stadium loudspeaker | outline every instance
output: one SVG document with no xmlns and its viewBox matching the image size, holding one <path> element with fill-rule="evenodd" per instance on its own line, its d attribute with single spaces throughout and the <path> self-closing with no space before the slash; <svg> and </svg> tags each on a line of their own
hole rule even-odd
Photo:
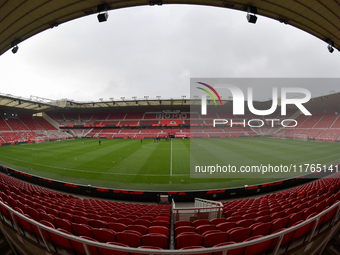
<svg viewBox="0 0 340 255">
<path fill-rule="evenodd" d="M 251 15 L 249 12 L 247 15 L 247 19 L 249 23 L 251 23 L 255 24 L 257 20 L 257 17 L 255 15 Z"/>
<path fill-rule="evenodd" d="M 104 13 L 98 14 L 98 16 L 97 17 L 99 22 L 103 22 L 107 21 L 108 17 L 108 13 L 106 12 Z"/>
</svg>

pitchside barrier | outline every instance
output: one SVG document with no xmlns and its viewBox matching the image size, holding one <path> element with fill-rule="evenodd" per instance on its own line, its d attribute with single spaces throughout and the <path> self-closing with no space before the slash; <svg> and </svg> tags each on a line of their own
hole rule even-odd
<svg viewBox="0 0 340 255">
<path fill-rule="evenodd" d="M 223 189 L 208 190 L 180 191 L 147 191 L 135 190 L 113 189 L 102 187 L 96 187 L 88 185 L 81 185 L 48 179 L 44 177 L 36 176 L 0 165 L 0 172 L 4 173 L 27 182 L 49 188 L 68 193 L 91 196 L 108 199 L 114 199 L 128 201 L 160 202 L 162 197 L 164 203 L 164 197 L 168 198 L 166 202 L 171 203 L 173 198 L 176 202 L 193 202 L 197 196 L 203 199 L 214 200 L 231 199 L 251 196 L 274 192 L 276 192 L 282 189 L 286 189 L 325 177 L 335 173 L 335 170 L 331 170 L 323 171 L 279 181 L 248 186 Z M 338 169 L 338 164 L 332 167 Z"/>
<path fill-rule="evenodd" d="M 279 250 L 282 240 L 284 240 L 285 235 L 294 234 L 294 231 L 301 229 L 309 224 L 311 227 L 305 235 L 307 237 L 306 242 L 311 245 L 307 245 L 304 249 L 305 254 L 312 254 L 312 246 L 315 242 L 311 242 L 312 238 L 320 232 L 316 233 L 320 219 L 324 219 L 330 213 L 335 212 L 330 221 L 328 233 L 327 237 L 318 248 L 322 247 L 326 244 L 339 228 L 340 224 L 339 217 L 340 205 L 340 201 L 313 217 L 304 221 L 301 223 L 277 233 L 262 237 L 249 241 L 219 247 L 199 249 L 177 250 L 165 250 L 143 249 L 125 247 L 107 244 L 88 240 L 64 233 L 41 224 L 19 213 L 0 201 L 1 216 L 0 229 L 7 239 L 11 239 L 4 227 L 4 223 L 10 221 L 10 223 L 19 236 L 22 235 L 19 229 L 18 217 L 31 224 L 37 227 L 44 245 L 47 251 L 51 252 L 48 239 L 48 233 L 50 233 L 78 242 L 82 244 L 87 255 L 91 255 L 90 251 L 93 247 L 109 249 L 109 250 L 116 251 L 130 252 L 136 254 L 147 254 L 151 255 L 162 254 L 176 255 L 193 254 L 203 254 L 221 252 L 222 255 L 226 255 L 231 250 L 238 248 L 246 248 L 245 252 L 249 249 L 254 249 L 255 247 L 259 247 L 268 242 L 272 243 L 276 242 L 275 246 L 272 250 L 271 254 L 274 255 L 279 254 Z"/>
</svg>

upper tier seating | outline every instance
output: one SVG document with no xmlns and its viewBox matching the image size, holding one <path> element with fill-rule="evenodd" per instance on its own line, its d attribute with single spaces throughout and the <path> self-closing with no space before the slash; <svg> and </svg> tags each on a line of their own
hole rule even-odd
<svg viewBox="0 0 340 255">
<path fill-rule="evenodd" d="M 15 119 L 9 118 L 11 119 L 6 120 L 7 124 L 11 127 L 12 130 L 17 131 L 22 130 L 26 131 L 27 130 L 28 132 L 29 128 L 19 119 Z"/>
</svg>

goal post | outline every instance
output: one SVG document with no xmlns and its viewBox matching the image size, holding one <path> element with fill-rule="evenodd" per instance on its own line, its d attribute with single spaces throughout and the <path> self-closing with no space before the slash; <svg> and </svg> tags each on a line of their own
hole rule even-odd
<svg viewBox="0 0 340 255">
<path fill-rule="evenodd" d="M 304 134 L 295 134 L 294 136 L 294 140 L 300 140 L 307 141 L 308 139 L 308 135 Z"/>
</svg>

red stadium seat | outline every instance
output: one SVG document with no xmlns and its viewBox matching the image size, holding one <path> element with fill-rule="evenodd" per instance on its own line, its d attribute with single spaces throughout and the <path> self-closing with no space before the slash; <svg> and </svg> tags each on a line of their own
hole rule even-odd
<svg viewBox="0 0 340 255">
<path fill-rule="evenodd" d="M 98 248 L 98 251 L 100 255 L 129 255 L 129 252 L 118 251 L 113 249 L 114 250 L 111 250 L 103 248 Z M 128 245 L 116 242 L 110 242 L 106 244 L 116 245 L 115 246 L 129 247 Z"/>
<path fill-rule="evenodd" d="M 270 210 L 270 214 L 277 213 L 275 212 L 280 212 L 281 211 L 281 207 L 280 206 L 276 206 L 278 207 L 275 207 L 271 209 Z"/>
<path fill-rule="evenodd" d="M 15 221 L 22 227 L 23 234 L 26 236 L 25 230 L 26 231 L 27 231 L 34 235 L 38 243 L 38 239 L 35 231 L 34 228 L 36 228 L 35 226 L 30 224 L 27 220 L 20 217 L 15 217 Z M 24 215 L 21 209 L 17 207 L 13 209 L 23 215 Z M 28 215 L 25 215 L 27 218 L 32 219 L 32 217 Z"/>
<path fill-rule="evenodd" d="M 198 219 L 200 220 L 196 220 L 192 222 L 192 226 L 196 228 L 199 226 L 203 225 L 207 225 L 209 224 L 209 220 L 205 219 Z"/>
<path fill-rule="evenodd" d="M 74 251 L 80 254 L 82 254 L 86 255 L 86 252 L 84 246 L 81 242 L 73 240 L 70 240 L 70 242 Z M 89 245 L 87 246 L 91 254 L 92 255 L 97 255 L 99 254 L 97 248 L 93 246 Z M 80 238 L 92 241 L 97 242 L 95 239 L 88 237 L 84 236 L 80 236 Z"/>
<path fill-rule="evenodd" d="M 203 246 L 206 247 L 212 247 L 220 243 L 227 242 L 228 238 L 229 238 L 229 234 L 225 232 L 219 232 L 221 233 L 215 232 L 217 233 L 211 233 L 204 236 L 203 242 Z"/>
<path fill-rule="evenodd" d="M 67 249 L 73 251 L 72 245 L 71 244 L 68 238 L 60 236 L 56 234 L 49 232 L 48 233 L 51 241 L 56 245 Z M 72 235 L 73 234 L 65 230 L 61 229 L 57 229 L 57 230 L 66 234 Z"/>
<path fill-rule="evenodd" d="M 226 218 L 214 218 L 216 219 L 211 219 L 210 222 L 211 225 L 216 225 L 217 227 L 218 224 L 226 222 Z"/>
<path fill-rule="evenodd" d="M 266 216 L 261 216 L 254 219 L 254 222 L 257 223 L 259 222 L 264 223 L 269 222 L 271 220 L 271 216 L 269 215 L 264 215 Z"/>
<path fill-rule="evenodd" d="M 100 220 L 96 220 L 92 219 L 92 220 L 90 218 L 89 222 L 89 225 L 94 228 L 106 228 L 107 226 L 107 222 Z"/>
<path fill-rule="evenodd" d="M 135 225 L 142 225 L 148 228 L 149 227 L 151 226 L 151 221 L 144 219 L 138 219 L 136 220 L 135 221 Z"/>
<path fill-rule="evenodd" d="M 71 214 L 64 212 L 59 212 L 59 216 L 61 219 L 65 219 L 70 221 L 71 222 L 75 222 L 73 220 L 73 216 Z"/>
<path fill-rule="evenodd" d="M 216 230 L 216 226 L 214 225 L 201 225 L 197 227 L 196 230 L 197 233 L 202 235 L 203 233 L 209 230 Z"/>
<path fill-rule="evenodd" d="M 203 240 L 202 236 L 196 233 L 181 233 L 183 234 L 179 234 L 176 239 L 176 249 L 179 249 L 190 246 L 201 246 L 202 244 L 202 240 Z"/>
<path fill-rule="evenodd" d="M 152 226 L 163 226 L 168 228 L 170 227 L 170 223 L 166 221 L 156 220 L 152 222 Z"/>
<path fill-rule="evenodd" d="M 228 250 L 227 254 L 230 255 L 243 255 L 245 248 L 243 247 L 241 248 L 240 248 Z M 225 243 L 221 243 L 214 246 L 215 247 L 221 247 L 230 245 L 235 244 L 237 243 L 235 242 L 223 242 Z M 215 252 L 214 255 L 222 255 L 222 252 Z"/>
<path fill-rule="evenodd" d="M 259 243 L 247 246 L 244 252 L 244 255 L 256 255 L 261 254 L 267 252 L 270 248 L 273 241 L 274 240 L 266 240 L 268 241 L 263 241 Z M 245 242 L 257 239 L 263 237 L 262 235 L 257 235 L 259 236 L 254 236 L 245 240 L 244 242 Z"/>
<path fill-rule="evenodd" d="M 181 227 L 177 227 L 175 230 L 175 236 L 177 236 L 182 233 L 185 232 L 194 232 L 196 231 L 195 227 L 191 226 L 179 226 Z"/>
<path fill-rule="evenodd" d="M 336 213 L 338 208 L 336 207 L 334 208 L 324 215 L 324 217 L 322 217 L 321 216 L 320 221 L 322 220 L 322 224 L 324 224 L 328 222 L 334 217 Z"/>
<path fill-rule="evenodd" d="M 102 221 L 108 222 L 106 223 L 112 222 L 116 223 L 117 221 L 117 219 L 111 216 L 103 216 L 102 214 Z"/>
<path fill-rule="evenodd" d="M 124 218 L 131 219 L 134 221 L 140 218 L 138 217 L 140 216 L 134 215 L 128 215 Z"/>
<path fill-rule="evenodd" d="M 155 221 L 165 221 L 169 223 L 170 223 L 170 217 L 166 216 L 156 216 L 155 219 Z"/>
<path fill-rule="evenodd" d="M 231 216 L 241 216 L 245 214 L 246 214 L 246 210 L 239 210 L 234 212 L 233 212 Z"/>
<path fill-rule="evenodd" d="M 311 222 L 306 225 L 299 228 L 295 231 L 293 237 L 292 236 L 292 241 L 296 240 L 303 236 L 306 236 L 314 225 L 315 223 L 316 222 Z M 303 222 L 303 220 L 299 220 L 301 221 L 296 222 L 293 226 L 297 225 Z"/>
<path fill-rule="evenodd" d="M 284 236 L 281 242 L 280 247 L 283 246 L 284 246 L 291 242 L 292 239 L 295 231 L 292 231 L 288 233 L 284 235 Z M 278 237 L 274 239 L 271 246 L 271 249 L 274 249 L 276 246 L 279 239 L 279 237 Z M 280 232 L 286 229 L 287 228 L 281 228 L 283 229 L 279 229 L 273 232 L 272 233 L 272 234 Z"/>
<path fill-rule="evenodd" d="M 127 228 L 127 230 L 133 230 L 137 231 L 142 235 L 146 235 L 148 232 L 148 228 L 146 226 L 140 225 L 128 225 Z"/>
<path fill-rule="evenodd" d="M 168 239 L 169 237 L 169 229 L 165 227 L 161 226 L 150 226 L 148 229 L 148 233 L 155 233 L 164 234 Z"/>
<path fill-rule="evenodd" d="M 30 207 L 26 208 L 28 209 L 28 212 L 31 217 L 36 221 L 39 222 L 41 219 L 39 211 L 37 211 L 37 210 Z"/>
<path fill-rule="evenodd" d="M 144 219 L 150 221 L 151 222 L 155 220 L 155 217 L 154 216 L 150 216 L 144 215 L 145 216 L 141 216 L 140 219 Z"/>
<path fill-rule="evenodd" d="M 82 211 L 74 211 L 74 215 L 85 217 L 87 217 L 87 213 Z"/>
<path fill-rule="evenodd" d="M 228 222 L 236 222 L 242 220 L 242 216 L 232 216 L 230 217 L 229 217 L 225 220 Z"/>
<path fill-rule="evenodd" d="M 72 223 L 71 227 L 72 225 L 73 234 L 77 236 L 86 236 L 92 238 L 93 238 L 92 231 L 92 227 L 91 227 L 88 225 L 82 224 Z"/>
<path fill-rule="evenodd" d="M 22 203 L 19 201 L 17 203 L 19 208 L 23 211 L 24 214 L 29 214 L 28 211 L 28 206 L 27 205 Z"/>
<path fill-rule="evenodd" d="M 232 229 L 228 230 L 229 236 L 228 242 L 242 242 L 246 239 L 250 237 L 252 232 L 252 229 L 248 228 L 239 227 Z"/>
<path fill-rule="evenodd" d="M 217 229 L 222 231 L 227 232 L 228 230 L 236 227 L 236 223 L 234 222 L 223 222 L 225 223 L 221 223 L 217 225 Z"/>
<path fill-rule="evenodd" d="M 270 221 L 275 221 L 273 220 L 279 219 L 284 217 L 284 211 L 280 211 L 282 212 L 277 212 L 270 215 Z"/>
<path fill-rule="evenodd" d="M 315 208 L 315 212 L 318 213 L 319 213 L 324 209 L 325 205 L 325 201 L 320 201 L 322 202 L 316 203 Z"/>
<path fill-rule="evenodd" d="M 125 232 L 120 232 L 116 233 L 116 238 L 117 242 L 125 244 L 131 247 L 137 247 L 142 245 L 141 242 L 141 238 L 140 236 L 133 233 L 126 232 L 124 231 Z"/>
<path fill-rule="evenodd" d="M 142 236 L 142 242 L 143 246 L 153 246 L 158 247 L 164 249 L 168 249 L 169 247 L 168 237 L 164 236 L 166 235 L 155 233 L 151 233 L 153 234 L 147 234 Z"/>
<path fill-rule="evenodd" d="M 41 213 L 40 216 L 41 216 L 41 220 L 43 220 L 49 222 L 55 227 L 54 217 L 55 218 L 53 215 Z"/>
<path fill-rule="evenodd" d="M 72 222 L 69 221 L 64 219 L 56 218 L 55 219 L 55 224 L 57 228 L 60 228 L 65 230 L 73 234 L 73 231 L 71 226 Z"/>
<path fill-rule="evenodd" d="M 102 218 L 100 215 L 92 213 L 88 213 L 87 216 L 89 219 L 99 220 L 103 219 Z"/>
<path fill-rule="evenodd" d="M 209 230 L 203 233 L 202 235 L 203 239 L 206 235 L 213 233 L 223 233 L 223 231 L 215 229 L 216 230 Z"/>
<path fill-rule="evenodd" d="M 272 220 L 272 228 L 271 233 L 272 233 L 280 229 L 286 228 L 288 224 L 289 220 L 289 217 L 285 217 L 283 218 L 274 220 L 273 222 Z"/>
<path fill-rule="evenodd" d="M 40 224 L 44 225 L 53 229 L 55 229 L 54 225 L 51 223 L 47 221 L 43 220 L 42 221 L 41 219 Z M 47 231 L 43 229 L 41 229 L 44 236 L 48 241 L 50 241 L 50 237 Z"/>
<path fill-rule="evenodd" d="M 242 215 L 242 219 L 244 220 L 247 219 L 255 219 L 257 217 L 257 213 L 247 213 L 249 214 Z"/>
<path fill-rule="evenodd" d="M 100 242 L 105 243 L 112 242 L 116 242 L 115 234 L 117 233 L 112 230 L 104 228 L 94 228 L 92 231 L 93 238 Z"/>
<path fill-rule="evenodd" d="M 308 216 L 312 214 L 315 210 L 315 205 L 312 206 L 303 210 L 303 215 L 302 219 L 304 220 L 308 218 Z"/>
<path fill-rule="evenodd" d="M 302 211 L 307 207 L 307 203 L 305 203 L 298 205 L 296 208 L 296 212 L 298 212 Z"/>
<path fill-rule="evenodd" d="M 88 224 L 89 219 L 85 217 L 81 216 L 74 215 L 73 218 L 74 223 L 81 224 Z"/>
<path fill-rule="evenodd" d="M 296 208 L 294 207 L 284 210 L 285 214 L 285 217 L 287 217 L 296 212 Z"/>
<path fill-rule="evenodd" d="M 266 222 L 268 223 L 262 223 L 254 227 L 252 232 L 252 237 L 254 236 L 258 236 L 263 235 L 261 236 L 269 235 L 271 231 L 272 227 L 272 223 L 270 222 Z"/>
<path fill-rule="evenodd" d="M 121 232 L 127 229 L 125 228 L 128 227 L 124 224 L 120 223 L 114 223 L 110 222 L 108 223 L 107 224 L 107 228 L 115 231 L 116 232 Z"/>
<path fill-rule="evenodd" d="M 237 227 L 248 227 L 254 223 L 254 220 L 252 219 L 243 219 L 245 220 L 241 220 L 237 222 L 236 223 Z"/>
<path fill-rule="evenodd" d="M 46 212 L 49 214 L 51 214 L 56 217 L 59 217 L 59 212 L 56 210 L 51 208 L 47 208 Z"/>
<path fill-rule="evenodd" d="M 270 214 L 270 211 L 268 210 L 262 210 L 257 213 L 257 217 L 268 215 Z"/>
<path fill-rule="evenodd" d="M 118 218 L 117 221 L 119 223 L 125 224 L 126 226 L 131 225 L 135 224 L 134 223 L 134 220 L 125 218 Z"/>
<path fill-rule="evenodd" d="M 289 216 L 289 222 L 287 226 L 290 227 L 296 223 L 297 222 L 301 220 L 302 220 L 303 215 L 303 211 L 299 211 L 301 212 L 294 213 Z"/>
</svg>

